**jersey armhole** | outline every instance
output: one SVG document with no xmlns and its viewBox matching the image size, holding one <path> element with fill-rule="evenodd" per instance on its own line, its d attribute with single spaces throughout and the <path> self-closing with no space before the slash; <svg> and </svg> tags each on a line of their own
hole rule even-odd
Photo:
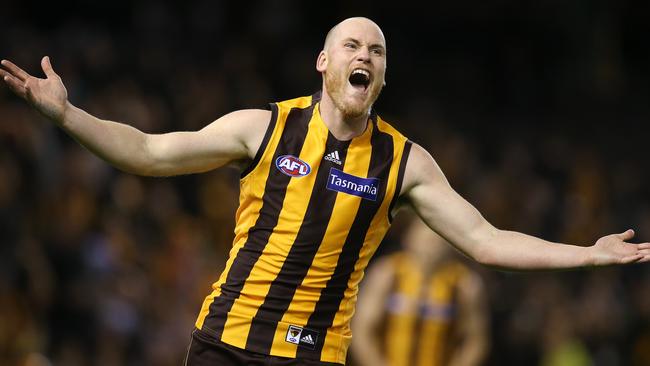
<svg viewBox="0 0 650 366">
<path fill-rule="evenodd" d="M 410 152 L 412 144 L 411 140 L 406 140 L 403 150 L 399 165 L 396 186 L 391 202 L 388 209 L 388 218 L 390 224 L 393 220 L 393 210 L 396 203 L 399 197 L 405 172 L 406 166 Z"/>
<path fill-rule="evenodd" d="M 276 103 L 272 103 L 269 105 L 272 113 L 269 124 L 266 131 L 262 141 L 256 153 L 254 158 L 249 165 L 241 174 L 240 178 L 242 179 L 252 172 L 256 168 L 264 153 L 275 128 L 277 120 L 278 114 L 278 107 Z"/>
</svg>

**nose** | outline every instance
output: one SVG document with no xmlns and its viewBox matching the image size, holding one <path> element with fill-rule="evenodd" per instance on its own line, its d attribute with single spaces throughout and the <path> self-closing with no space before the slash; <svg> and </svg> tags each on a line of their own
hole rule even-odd
<svg viewBox="0 0 650 366">
<path fill-rule="evenodd" d="M 366 63 L 370 61 L 370 52 L 368 48 L 368 47 L 363 46 L 365 47 L 360 47 L 357 56 L 357 60 Z"/>
</svg>

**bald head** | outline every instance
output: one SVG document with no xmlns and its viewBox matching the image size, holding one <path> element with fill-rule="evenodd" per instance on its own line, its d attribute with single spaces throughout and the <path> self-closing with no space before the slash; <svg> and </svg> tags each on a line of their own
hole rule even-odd
<svg viewBox="0 0 650 366">
<path fill-rule="evenodd" d="M 321 111 L 325 110 L 330 106 L 348 120 L 357 119 L 366 123 L 365 118 L 370 112 L 370 108 L 378 96 L 385 83 L 386 59 L 386 49 L 384 36 L 378 25 L 369 19 L 361 17 L 347 18 L 335 26 L 328 32 L 323 49 L 319 54 L 316 63 L 316 68 L 323 76 L 323 93 L 321 105 Z M 351 81 L 353 72 L 358 76 Z"/>
<path fill-rule="evenodd" d="M 323 49 L 327 50 L 334 40 L 340 39 L 342 37 L 346 37 L 349 31 L 355 29 L 362 29 L 376 32 L 381 40 L 385 49 L 385 38 L 381 29 L 376 23 L 368 18 L 362 17 L 352 17 L 344 20 L 332 27 L 326 36 Z"/>
</svg>

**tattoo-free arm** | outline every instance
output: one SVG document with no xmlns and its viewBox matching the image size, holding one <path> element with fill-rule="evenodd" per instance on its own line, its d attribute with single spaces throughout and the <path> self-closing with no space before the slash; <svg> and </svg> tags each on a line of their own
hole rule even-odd
<svg viewBox="0 0 650 366">
<path fill-rule="evenodd" d="M 126 124 L 100 119 L 72 105 L 68 100 L 67 91 L 59 75 L 55 73 L 48 58 L 44 57 L 41 63 L 45 78 L 34 77 L 8 60 L 3 60 L 0 70 L 0 77 L 14 93 L 25 100 L 36 110 L 55 123 L 87 149 L 116 167 L 127 172 L 140 175 L 163 176 L 203 172 L 240 160 L 252 159 L 260 145 L 271 116 L 270 111 L 258 110 L 244 110 L 231 113 L 218 119 L 199 131 L 177 132 L 162 134 L 148 134 Z"/>
<path fill-rule="evenodd" d="M 431 228 L 447 239 L 450 243 L 471 258 L 483 264 L 502 269 L 517 270 L 547 270 L 643 262 L 650 261 L 650 243 L 632 244 L 625 242 L 633 237 L 633 231 L 629 230 L 620 234 L 614 234 L 602 237 L 594 245 L 586 247 L 551 242 L 522 233 L 498 229 L 492 225 L 469 203 L 452 189 L 442 172 L 434 160 L 422 147 L 414 144 L 407 162 L 401 198 L 405 200 L 425 222 Z"/>
</svg>

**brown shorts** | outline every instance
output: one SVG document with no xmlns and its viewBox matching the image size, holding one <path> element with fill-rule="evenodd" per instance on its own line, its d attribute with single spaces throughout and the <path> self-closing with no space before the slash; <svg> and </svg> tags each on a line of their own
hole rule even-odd
<svg viewBox="0 0 650 366">
<path fill-rule="evenodd" d="M 197 329 L 196 328 L 193 332 L 184 365 L 187 366 L 283 366 L 339 366 L 342 364 L 299 359 L 271 356 L 257 353 L 238 348 L 224 343 L 212 337 Z"/>
</svg>

